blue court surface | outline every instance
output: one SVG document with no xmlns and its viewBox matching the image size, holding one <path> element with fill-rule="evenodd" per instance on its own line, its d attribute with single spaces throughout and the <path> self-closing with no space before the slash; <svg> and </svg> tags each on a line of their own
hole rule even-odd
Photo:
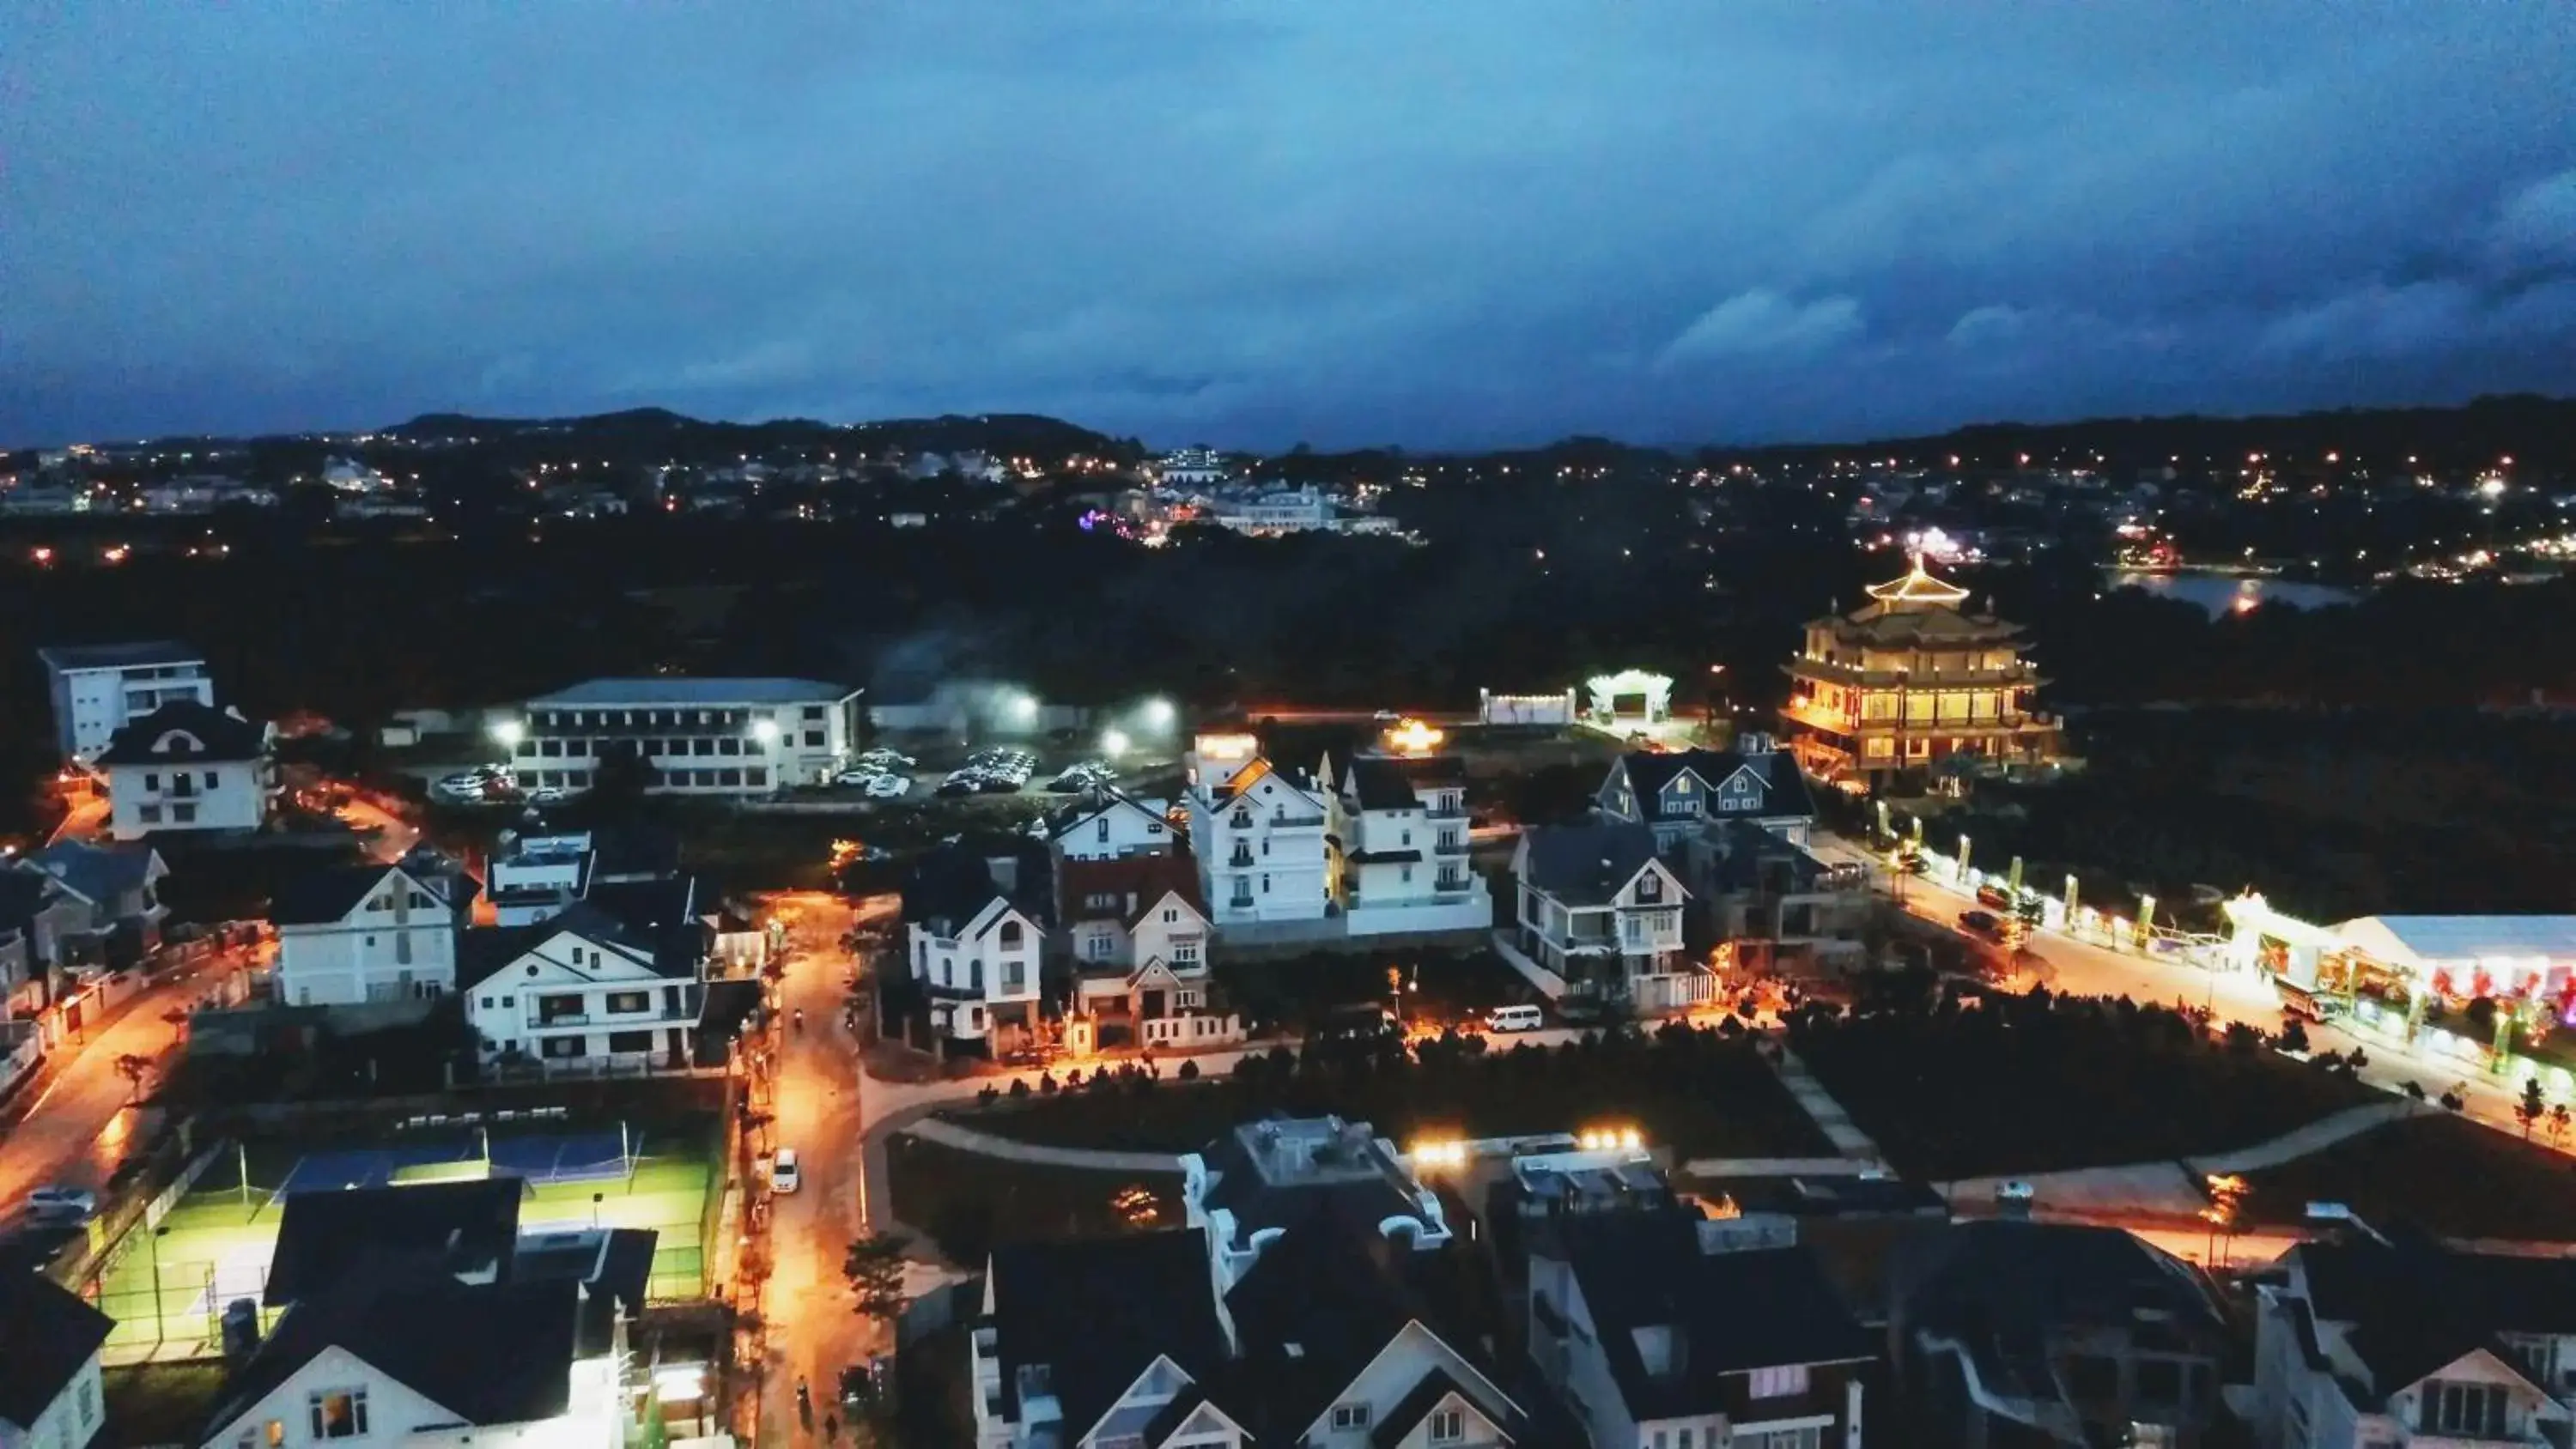
<svg viewBox="0 0 2576 1449">
<path fill-rule="evenodd" d="M 478 1135 L 469 1133 L 375 1148 L 328 1150 L 301 1155 L 275 1193 L 281 1197 L 290 1193 L 388 1185 L 408 1171 L 481 1165 L 485 1143 Z M 520 1176 L 535 1182 L 617 1179 L 629 1170 L 620 1132 L 612 1131 L 499 1136 L 489 1139 L 491 1173 Z"/>
</svg>

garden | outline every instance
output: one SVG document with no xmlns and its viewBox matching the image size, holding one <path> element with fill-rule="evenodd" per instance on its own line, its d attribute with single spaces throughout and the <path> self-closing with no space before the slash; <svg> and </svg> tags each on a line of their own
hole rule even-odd
<svg viewBox="0 0 2576 1449">
<path fill-rule="evenodd" d="M 2398 1121 L 2282 1166 L 2249 1173 L 2240 1216 L 2248 1224 L 2293 1225 L 2305 1221 L 2309 1204 L 2337 1202 L 2379 1231 L 2409 1225 L 2443 1237 L 2558 1242 L 2576 1241 L 2576 1158 L 2445 1113 Z"/>
<path fill-rule="evenodd" d="M 980 1271 L 994 1243 L 1102 1237 L 1181 1224 L 1180 1175 L 1127 1173 L 1027 1164 L 963 1151 L 898 1133 L 888 1141 L 888 1183 L 895 1219 L 932 1239 L 949 1262 Z"/>
<path fill-rule="evenodd" d="M 1036 1091 L 989 1094 L 978 1107 L 949 1113 L 985 1132 L 1024 1141 L 1094 1149 L 1195 1152 L 1240 1123 L 1269 1115 L 1308 1116 L 1332 1113 L 1369 1123 L 1394 1140 L 1534 1135 L 1600 1126 L 1634 1127 L 1652 1144 L 1680 1158 L 1826 1156 L 1833 1150 L 1747 1036 L 1674 1024 L 1649 1037 L 1630 1032 L 1590 1034 L 1561 1046 L 1490 1049 L 1485 1038 L 1444 1037 L 1404 1048 L 1334 1051 L 1312 1044 L 1301 1054 L 1282 1048 L 1244 1058 L 1224 1078 L 1197 1081 L 1193 1062 L 1157 1077 L 1130 1071 L 1044 1080 Z"/>
<path fill-rule="evenodd" d="M 1951 999 L 1931 1009 L 1878 1012 L 1844 1020 L 1802 1018 L 1792 1038 L 1802 1059 L 1901 1172 L 1931 1181 L 2169 1160 L 2250 1146 L 2357 1104 L 2387 1100 L 2336 1060 L 2299 1061 L 2275 1051 L 2264 1034 L 2237 1023 L 2215 1040 L 2192 1015 L 2128 1001 L 2053 997 L 2042 988 L 2023 996 L 1991 996 L 1972 1008 Z"/>
</svg>

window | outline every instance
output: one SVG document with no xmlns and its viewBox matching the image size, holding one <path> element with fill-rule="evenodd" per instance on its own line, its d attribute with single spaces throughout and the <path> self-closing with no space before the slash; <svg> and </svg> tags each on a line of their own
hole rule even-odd
<svg viewBox="0 0 2576 1449">
<path fill-rule="evenodd" d="M 1434 1411 L 1429 1418 L 1429 1441 L 1434 1444 L 1453 1444 L 1464 1440 L 1464 1415 L 1461 1409 L 1450 1407 Z M 1682 1449 L 1688 1449 L 1686 1429 Z"/>
<path fill-rule="evenodd" d="M 1649 870 L 1639 877 L 1636 895 L 1642 901 L 1659 901 L 1661 894 L 1661 878 L 1654 871 Z"/>
<path fill-rule="evenodd" d="M 747 768 L 744 772 L 745 785 L 755 788 L 767 788 L 768 772 L 766 767 Z"/>
<path fill-rule="evenodd" d="M 803 745 L 809 749 L 819 749 L 825 746 L 825 732 L 820 730 L 805 730 L 803 734 Z"/>
<path fill-rule="evenodd" d="M 560 758 L 563 752 L 562 742 L 554 739 L 548 739 L 541 742 L 539 751 L 540 757 L 551 758 Z"/>
<path fill-rule="evenodd" d="M 717 742 L 717 751 L 720 755 L 729 756 L 738 756 L 742 751 L 742 742 L 732 736 L 720 738 Z"/>
<path fill-rule="evenodd" d="M 712 738 L 699 737 L 689 741 L 689 753 L 698 756 L 708 756 L 713 754 L 715 742 Z"/>
<path fill-rule="evenodd" d="M 1411 883 L 1413 876 L 1413 866 L 1408 865 L 1400 867 L 1400 879 L 1402 883 Z"/>
<path fill-rule="evenodd" d="M 308 1405 L 311 1436 L 316 1439 L 332 1439 L 362 1437 L 367 1434 L 367 1406 L 365 1389 L 343 1391 L 314 1392 L 308 1396 Z"/>
<path fill-rule="evenodd" d="M 143 777 L 144 790 L 157 792 L 160 788 L 160 779 L 157 773 L 147 772 Z"/>
<path fill-rule="evenodd" d="M 742 782 L 740 768 L 727 768 L 716 772 L 718 784 L 724 787 L 740 788 Z"/>
<path fill-rule="evenodd" d="M 144 804 L 138 808 L 138 817 L 143 824 L 158 824 L 161 819 L 161 807 L 156 804 Z"/>
<path fill-rule="evenodd" d="M 1405 830 L 1400 833 L 1400 844 L 1405 847 L 1410 847 L 1411 843 L 1411 831 Z"/>
<path fill-rule="evenodd" d="M 495 997 L 486 995 L 481 998 L 480 1004 L 482 1009 L 489 1010 L 494 1009 L 495 1005 Z"/>
<path fill-rule="evenodd" d="M 819 721 L 826 718 L 824 706 L 808 706 L 802 707 L 801 718 L 808 721 Z"/>
<path fill-rule="evenodd" d="M 540 1055 L 552 1059 L 578 1059 L 586 1055 L 586 1036 L 575 1035 L 571 1036 L 540 1038 Z"/>
<path fill-rule="evenodd" d="M 1107 934 L 1094 934 L 1084 937 L 1084 951 L 1087 958 L 1094 960 L 1107 960 L 1112 956 L 1115 946 L 1115 938 Z"/>
<path fill-rule="evenodd" d="M 1371 1406 L 1365 1402 L 1336 1404 L 1331 1411 L 1332 1428 L 1336 1431 L 1347 1431 L 1367 1428 L 1371 1421 Z"/>
<path fill-rule="evenodd" d="M 1025 988 L 1025 965 L 1017 959 L 1004 962 L 1001 977 L 1002 989 L 1009 992 L 1017 992 Z"/>
<path fill-rule="evenodd" d="M 2506 1390 L 2503 1385 L 2436 1381 L 2428 1381 L 2422 1392 L 2419 1430 L 2426 1433 L 2495 1438 L 2505 1437 Z"/>
<path fill-rule="evenodd" d="M 81 1382 L 77 1402 L 79 1424 L 83 1429 L 95 1428 L 99 1417 L 98 1382 L 94 1379 L 85 1377 Z"/>
<path fill-rule="evenodd" d="M 1805 1364 L 1797 1364 L 1757 1369 L 1750 1374 L 1749 1396 L 1758 1399 L 1782 1397 L 1805 1393 L 1809 1387 L 1809 1371 Z"/>
<path fill-rule="evenodd" d="M 1111 822 L 1105 814 L 1096 821 L 1095 840 L 1106 843 L 1110 837 Z"/>
<path fill-rule="evenodd" d="M 1165 908 L 1161 913 L 1163 922 L 1168 925 L 1177 923 L 1178 915 L 1177 908 Z"/>
<path fill-rule="evenodd" d="M 650 992 L 646 991 L 621 991 L 609 993 L 606 998 L 606 1010 L 611 1013 L 635 1013 L 651 1010 Z"/>
<path fill-rule="evenodd" d="M 285 1432 L 283 1419 L 272 1419 L 265 1422 L 262 1432 L 262 1437 L 267 1449 L 281 1449 L 285 1442 Z"/>
<path fill-rule="evenodd" d="M 645 1053 L 652 1050 L 653 1034 L 650 1030 L 611 1032 L 608 1037 L 608 1050 L 612 1053 Z"/>
<path fill-rule="evenodd" d="M 193 803 L 178 803 L 171 806 L 171 819 L 174 824 L 191 824 L 196 821 L 198 807 Z"/>
<path fill-rule="evenodd" d="M 1200 941 L 1194 940 L 1174 941 L 1171 946 L 1171 960 L 1177 966 L 1189 966 L 1197 964 L 1200 960 L 1201 946 Z"/>
<path fill-rule="evenodd" d="M 1005 920 L 1001 925 L 999 935 L 999 944 L 1007 949 L 1023 945 L 1024 933 L 1021 924 L 1016 920 Z"/>
</svg>

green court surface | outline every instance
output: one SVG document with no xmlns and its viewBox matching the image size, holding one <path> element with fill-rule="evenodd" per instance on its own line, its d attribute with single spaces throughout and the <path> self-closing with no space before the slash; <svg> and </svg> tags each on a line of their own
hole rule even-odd
<svg viewBox="0 0 2576 1449">
<path fill-rule="evenodd" d="M 246 1198 L 237 1186 L 194 1191 L 175 1205 L 156 1232 L 138 1227 L 100 1284 L 98 1306 L 116 1322 L 105 1351 L 112 1361 L 179 1356 L 194 1346 L 210 1352 L 219 1344 L 221 1311 L 232 1299 L 260 1299 L 278 1231 L 281 1208 L 274 1194 L 254 1187 Z M 522 1233 L 592 1227 L 654 1229 L 659 1235 L 647 1293 L 652 1301 L 689 1300 L 706 1293 L 699 1229 L 715 1179 L 708 1163 L 690 1158 L 640 1158 L 629 1178 L 532 1184 L 520 1212 Z M 461 1162 L 399 1175 L 403 1184 L 483 1175 L 480 1162 Z"/>
</svg>

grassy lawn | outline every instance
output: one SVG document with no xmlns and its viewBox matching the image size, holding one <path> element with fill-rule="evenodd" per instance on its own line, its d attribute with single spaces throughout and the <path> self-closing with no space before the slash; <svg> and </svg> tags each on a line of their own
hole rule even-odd
<svg viewBox="0 0 2576 1449">
<path fill-rule="evenodd" d="M 226 1371 L 220 1362 L 135 1365 L 103 1369 L 101 1389 L 104 1413 L 109 1427 L 102 1444 L 131 1446 L 192 1443 L 220 1394 Z"/>
<path fill-rule="evenodd" d="M 1134 1085 L 1004 1100 L 987 1109 L 960 1109 L 950 1115 L 997 1135 L 1068 1146 L 1177 1152 L 1197 1150 L 1239 1123 L 1277 1112 L 1299 1117 L 1329 1112 L 1370 1123 L 1399 1143 L 1428 1136 L 1498 1137 L 1630 1125 L 1683 1158 L 1832 1155 L 1830 1145 L 1750 1045 L 1702 1032 L 1679 1032 L 1666 1039 L 1581 1042 L 1558 1048 L 1521 1047 L 1434 1065 L 1357 1062 L 1312 1063 L 1289 1076 L 1273 1071 L 1199 1084 L 1159 1083 L 1141 1090 Z"/>
<path fill-rule="evenodd" d="M 2396 1122 L 2295 1162 L 2250 1174 L 2243 1210 L 2249 1223 L 2292 1224 L 2303 1221 L 2309 1203 L 2339 1202 L 2381 1231 L 2407 1222 L 2441 1236 L 2576 1242 L 2576 1158 L 2447 1115 Z"/>
<path fill-rule="evenodd" d="M 1977 1010 L 1876 1015 L 1808 1030 L 1797 1040 L 1799 1054 L 1897 1168 L 1928 1180 L 2050 1171 L 2171 1159 L 2253 1145 L 2350 1106 L 2386 1099 L 2373 1089 L 2252 1044 L 2217 1045 L 2164 1008 L 2003 998 Z"/>
<path fill-rule="evenodd" d="M 896 1219 L 930 1236 L 951 1261 L 979 1270 L 993 1244 L 1017 1241 L 1095 1237 L 1176 1225 L 1181 1221 L 1179 1174 L 1141 1174 L 1036 1166 L 967 1153 L 899 1134 L 889 1141 L 889 1185 Z"/>
</svg>

